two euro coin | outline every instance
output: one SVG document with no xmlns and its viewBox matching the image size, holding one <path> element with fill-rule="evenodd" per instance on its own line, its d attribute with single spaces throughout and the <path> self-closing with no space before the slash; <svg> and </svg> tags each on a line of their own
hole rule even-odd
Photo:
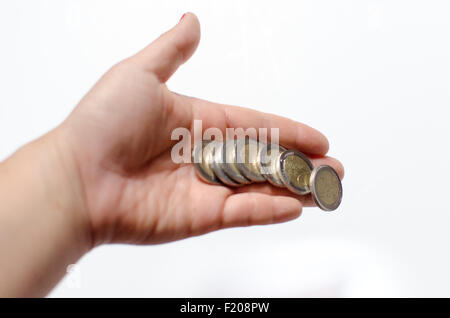
<svg viewBox="0 0 450 318">
<path fill-rule="evenodd" d="M 292 149 L 288 150 L 274 143 L 263 144 L 248 138 L 238 140 L 214 141 L 204 141 L 195 147 L 193 153 L 193 158 L 197 173 L 202 180 L 212 184 L 220 184 L 235 187 L 246 185 L 252 183 L 268 181 L 272 185 L 279 187 L 284 187 L 296 194 L 301 195 L 311 194 L 315 202 L 322 210 L 329 211 L 337 209 L 342 199 L 342 186 L 339 176 L 332 167 L 323 165 L 315 168 L 307 156 L 297 150 Z M 197 160 L 202 159 L 200 164 Z"/>
<path fill-rule="evenodd" d="M 249 157 L 246 157 L 246 162 L 239 162 L 237 155 L 238 151 L 237 149 L 239 142 L 231 139 L 224 141 L 204 141 L 194 147 L 193 156 L 193 160 L 198 160 L 194 163 L 198 175 L 202 180 L 212 184 L 221 184 L 229 186 L 236 187 L 252 183 L 257 170 L 250 170 L 250 168 L 254 169 L 254 166 Z M 200 164 L 198 161 L 202 152 L 203 152 L 203 160 Z M 245 170 L 241 170 L 244 164 L 248 168 Z M 201 147 L 205 147 L 203 151 L 200 150 Z M 212 172 L 214 176 L 210 176 Z"/>
</svg>

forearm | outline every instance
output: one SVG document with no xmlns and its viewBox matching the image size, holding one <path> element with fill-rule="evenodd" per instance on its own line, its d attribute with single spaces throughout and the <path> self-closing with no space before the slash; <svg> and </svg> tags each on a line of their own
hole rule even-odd
<svg viewBox="0 0 450 318">
<path fill-rule="evenodd" d="M 89 225 L 82 205 L 84 201 L 82 188 L 73 180 L 77 180 L 76 172 L 71 163 L 66 161 L 64 150 L 58 146 L 56 132 L 51 133 L 25 146 L 0 165 L 0 296 L 45 296 L 66 272 L 67 265 L 74 263 L 91 248 Z"/>
</svg>

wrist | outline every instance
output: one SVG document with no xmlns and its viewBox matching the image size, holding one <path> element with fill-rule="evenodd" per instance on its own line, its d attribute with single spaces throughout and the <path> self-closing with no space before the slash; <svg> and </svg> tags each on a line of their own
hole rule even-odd
<svg viewBox="0 0 450 318">
<path fill-rule="evenodd" d="M 21 170 L 22 178 L 19 178 L 27 189 L 34 189 L 32 195 L 36 202 L 36 207 L 50 223 L 52 219 L 58 220 L 66 233 L 70 234 L 72 240 L 71 244 L 74 250 L 79 252 L 80 256 L 92 248 L 91 229 L 85 202 L 84 191 L 76 162 L 69 146 L 65 143 L 63 134 L 58 127 L 45 135 L 21 148 L 10 158 L 12 167 L 15 166 Z"/>
<path fill-rule="evenodd" d="M 91 226 L 87 210 L 85 190 L 83 185 L 79 168 L 74 155 L 73 150 L 68 141 L 64 132 L 64 128 L 60 126 L 44 136 L 38 141 L 42 144 L 37 147 L 38 156 L 42 160 L 39 167 L 43 178 L 47 187 L 46 199 L 54 210 L 58 213 L 63 213 L 67 214 L 68 220 L 68 224 L 75 240 L 74 241 L 79 251 L 83 253 L 87 252 L 93 247 Z"/>
<path fill-rule="evenodd" d="M 0 263 L 0 296 L 43 296 L 66 274 L 67 266 L 74 263 L 92 248 L 91 233 L 83 196 L 83 191 L 76 167 L 69 151 L 63 146 L 60 133 L 57 129 L 19 149 L 15 154 L 0 164 L 0 192 L 2 196 L 2 205 L 0 209 L 0 254 L 5 255 L 5 261 Z"/>
</svg>

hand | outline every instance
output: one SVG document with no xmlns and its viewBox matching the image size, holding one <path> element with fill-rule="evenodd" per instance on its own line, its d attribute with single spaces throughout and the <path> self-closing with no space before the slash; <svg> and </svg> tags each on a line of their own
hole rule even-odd
<svg viewBox="0 0 450 318">
<path fill-rule="evenodd" d="M 164 82 L 192 55 L 199 41 L 200 33 L 198 20 L 192 13 L 187 15 L 172 29 L 136 55 L 121 62 L 106 73 L 64 122 L 46 135 L 26 145 L 0 164 L 0 255 L 5 256 L 0 263 L 0 296 L 43 296 L 65 275 L 67 266 L 74 263 L 92 247 L 107 242 L 123 242 L 145 244 L 166 242 L 226 227 L 265 224 L 290 220 L 300 215 L 303 205 L 313 205 L 310 196 L 296 196 L 285 190 L 265 184 L 255 184 L 235 189 L 203 183 L 196 175 L 192 164 L 175 164 L 171 159 L 171 149 L 175 142 L 171 140 L 171 132 L 178 127 L 192 128 L 194 119 L 202 120 L 203 128 L 216 127 L 224 133 L 226 128 L 279 128 L 280 144 L 290 148 L 296 148 L 311 156 L 315 165 L 328 164 L 334 167 L 342 178 L 343 168 L 338 161 L 325 156 L 329 143 L 322 134 L 307 126 L 288 119 L 243 108 L 221 105 L 176 94 L 168 90 Z"/>
<path fill-rule="evenodd" d="M 105 242 L 125 242 L 138 244 L 161 243 L 204 233 L 226 227 L 265 224 L 290 220 L 299 216 L 303 205 L 312 205 L 311 198 L 295 196 L 284 189 L 279 189 L 266 184 L 251 185 L 236 189 L 203 183 L 195 174 L 193 164 L 173 164 L 170 154 L 174 143 L 171 139 L 171 131 L 178 127 L 191 128 L 194 119 L 202 119 L 204 128 L 216 127 L 224 131 L 226 127 L 243 128 L 276 127 L 280 129 L 280 144 L 297 149 L 314 156 L 314 164 L 328 164 L 334 167 L 342 177 L 343 169 L 340 163 L 334 159 L 323 157 L 328 149 L 328 141 L 321 133 L 305 125 L 288 119 L 243 108 L 221 105 L 177 94 L 170 91 L 164 83 L 195 51 L 200 39 L 200 25 L 195 15 L 188 13 L 176 26 L 136 55 L 121 62 L 108 71 L 103 77 L 82 100 L 72 114 L 55 132 L 58 148 L 70 158 L 63 165 L 77 172 L 71 186 L 80 189 L 79 212 L 88 218 L 93 245 Z"/>
</svg>

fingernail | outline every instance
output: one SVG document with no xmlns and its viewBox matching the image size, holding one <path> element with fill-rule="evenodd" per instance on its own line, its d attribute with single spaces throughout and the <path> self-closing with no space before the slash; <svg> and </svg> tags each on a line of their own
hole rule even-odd
<svg viewBox="0 0 450 318">
<path fill-rule="evenodd" d="M 185 17 L 186 13 L 184 13 L 180 19 L 180 21 Z"/>
</svg>

